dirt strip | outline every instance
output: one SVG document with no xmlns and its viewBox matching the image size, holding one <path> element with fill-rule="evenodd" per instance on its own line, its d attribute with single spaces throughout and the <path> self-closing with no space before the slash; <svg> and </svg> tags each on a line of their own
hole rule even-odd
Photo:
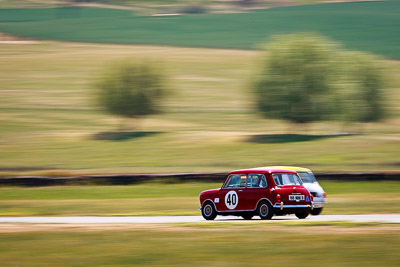
<svg viewBox="0 0 400 267">
<path fill-rule="evenodd" d="M 377 225 L 347 226 L 341 226 L 340 224 L 337 226 L 298 226 L 292 225 L 282 226 L 263 224 L 265 225 L 244 223 L 239 225 L 231 225 L 203 227 L 195 224 L 193 225 L 189 224 L 185 225 L 176 224 L 42 224 L 20 223 L 0 223 L 0 233 L 40 232 L 49 231 L 107 231 L 140 231 L 171 232 L 221 232 L 226 231 L 231 232 L 233 228 L 257 228 L 257 231 L 265 232 L 275 231 L 293 233 L 320 234 L 400 234 L 400 226 L 396 225 Z"/>
</svg>

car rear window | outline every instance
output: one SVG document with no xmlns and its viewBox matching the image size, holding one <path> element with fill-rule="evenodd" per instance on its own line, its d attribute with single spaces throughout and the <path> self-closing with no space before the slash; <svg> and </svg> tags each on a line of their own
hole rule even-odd
<svg viewBox="0 0 400 267">
<path fill-rule="evenodd" d="M 302 185 L 302 181 L 300 179 L 296 174 L 290 173 L 275 173 L 273 174 L 272 175 L 273 179 L 276 185 L 280 186 L 289 185 Z"/>
</svg>

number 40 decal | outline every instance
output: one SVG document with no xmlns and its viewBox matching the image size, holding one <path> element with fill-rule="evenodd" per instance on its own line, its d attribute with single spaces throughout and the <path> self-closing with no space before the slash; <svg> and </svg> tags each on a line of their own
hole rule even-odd
<svg viewBox="0 0 400 267">
<path fill-rule="evenodd" d="M 226 194 L 225 199 L 225 204 L 228 209 L 235 209 L 237 205 L 239 200 L 238 197 L 237 193 L 234 191 L 230 191 Z"/>
</svg>

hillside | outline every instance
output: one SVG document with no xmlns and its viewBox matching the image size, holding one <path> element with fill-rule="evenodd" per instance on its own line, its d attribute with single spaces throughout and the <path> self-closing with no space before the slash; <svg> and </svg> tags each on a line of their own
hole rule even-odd
<svg viewBox="0 0 400 267">
<path fill-rule="evenodd" d="M 71 173 L 89 173 L 148 172 L 152 173 L 175 172 L 208 172 L 225 171 L 253 166 L 284 165 L 306 166 L 317 172 L 328 171 L 398 171 L 400 167 L 400 154 L 399 89 L 400 80 L 396 75 L 385 101 L 392 115 L 388 120 L 349 129 L 364 132 L 360 135 L 346 135 L 340 134 L 344 129 L 341 123 L 316 123 L 300 129 L 281 121 L 264 119 L 255 112 L 253 98 L 248 89 L 250 80 L 256 70 L 260 52 L 212 49 L 50 42 L 41 42 L 34 44 L 0 44 L 0 93 L 0 173 L 7 175 L 26 173 L 41 175 L 61 175 Z M 163 113 L 146 118 L 139 122 L 131 121 L 130 132 L 119 132 L 120 118 L 106 114 L 94 105 L 94 80 L 109 63 L 117 59 L 156 60 L 162 64 L 168 77 L 168 85 L 172 92 L 163 105 Z M 390 71 L 396 74 L 400 69 L 400 62 L 388 61 Z"/>
</svg>

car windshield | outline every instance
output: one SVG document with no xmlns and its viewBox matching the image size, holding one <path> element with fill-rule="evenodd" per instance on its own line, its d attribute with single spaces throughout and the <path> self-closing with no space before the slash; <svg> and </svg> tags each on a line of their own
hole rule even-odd
<svg viewBox="0 0 400 267">
<path fill-rule="evenodd" d="M 246 175 L 244 174 L 232 174 L 234 175 L 230 175 L 223 187 L 224 188 L 241 188 L 245 187 L 246 179 Z"/>
<path fill-rule="evenodd" d="M 291 185 L 302 185 L 302 181 L 300 179 L 296 174 L 288 173 L 273 173 L 272 176 L 276 185 L 280 186 Z"/>
<path fill-rule="evenodd" d="M 312 183 L 316 182 L 314 175 L 310 172 L 298 172 L 298 173 L 300 177 L 304 183 Z"/>
</svg>

